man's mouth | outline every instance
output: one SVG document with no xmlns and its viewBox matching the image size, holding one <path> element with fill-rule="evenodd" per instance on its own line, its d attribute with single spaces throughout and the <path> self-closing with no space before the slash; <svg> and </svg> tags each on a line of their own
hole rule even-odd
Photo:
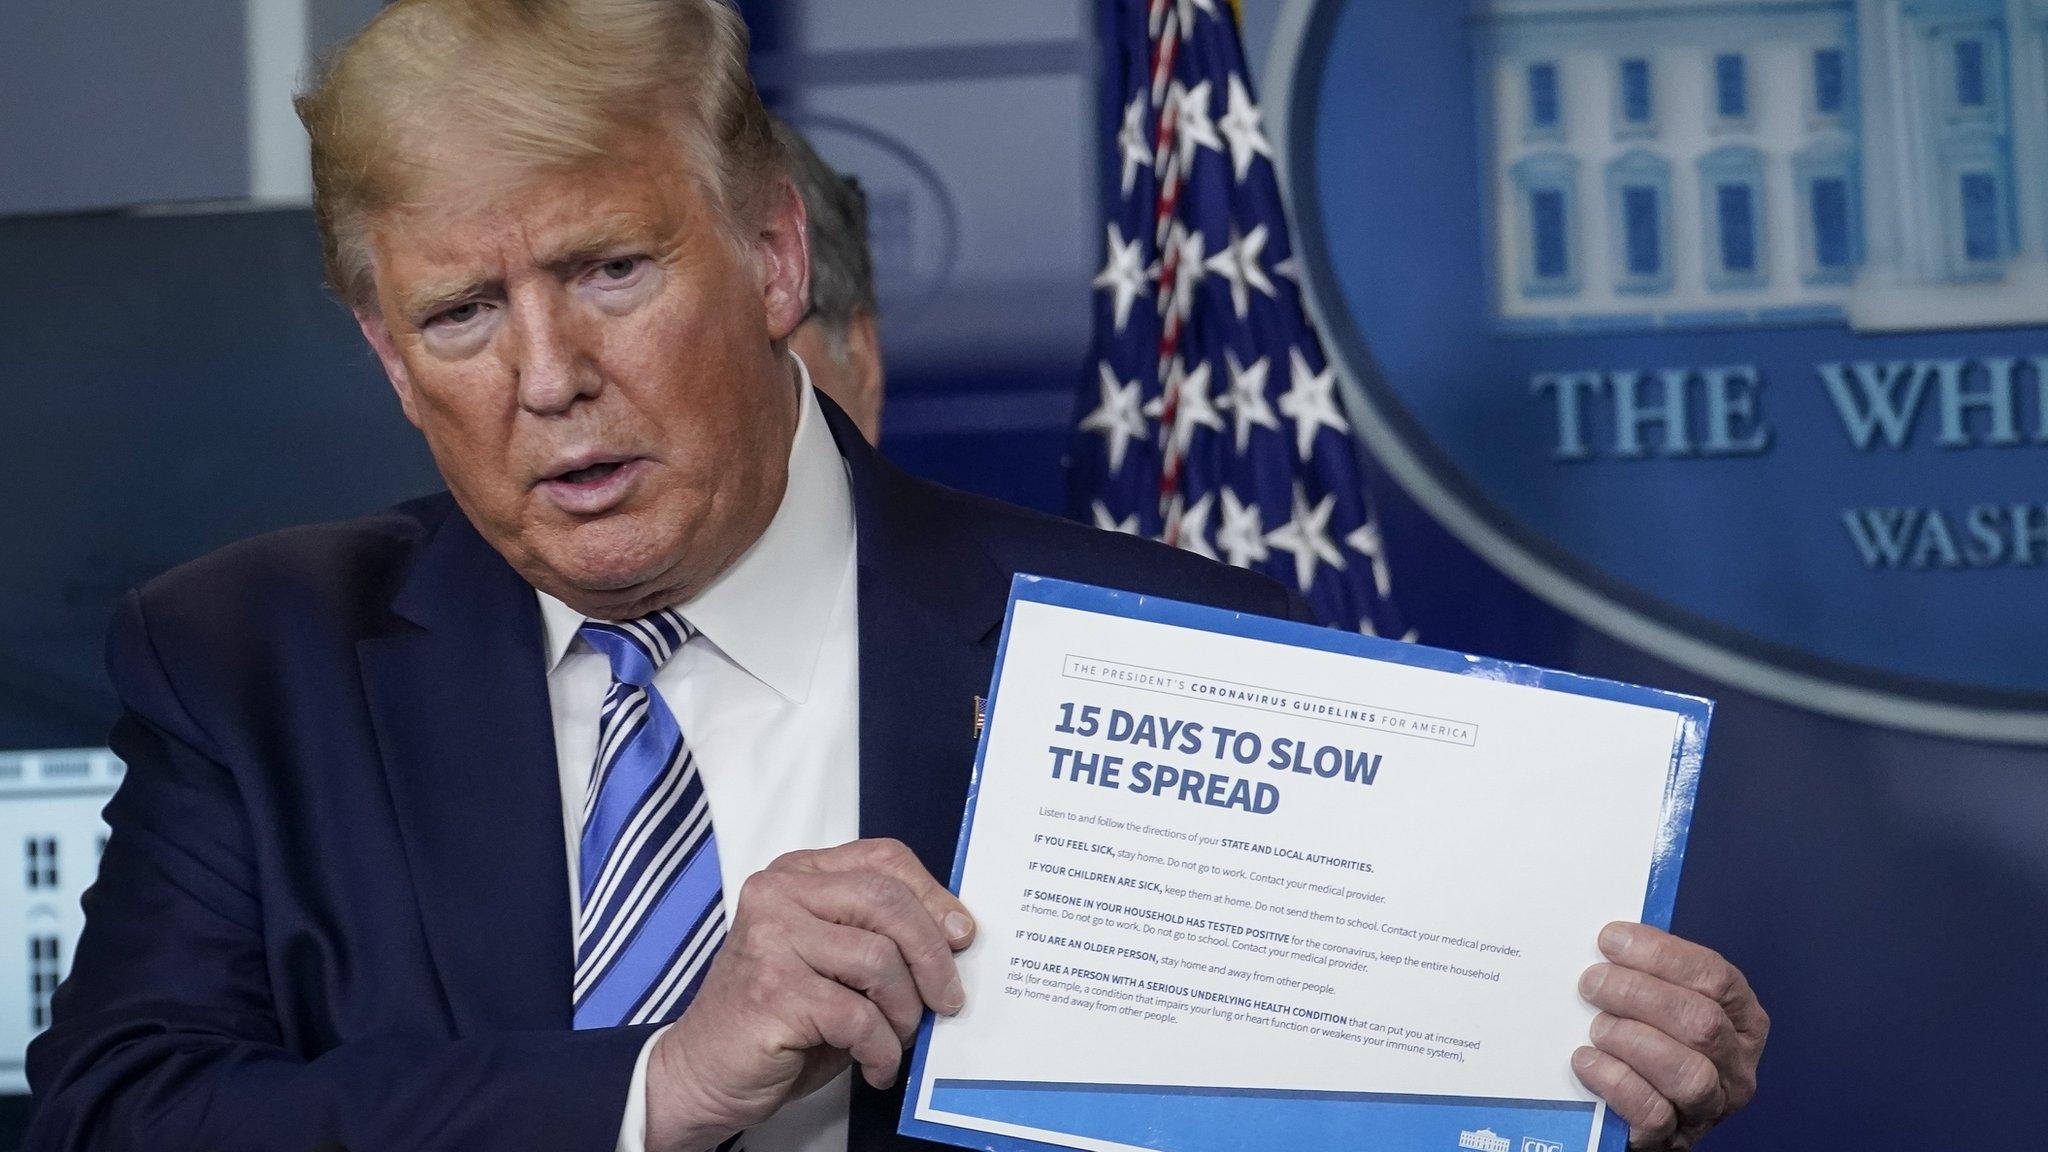
<svg viewBox="0 0 2048 1152">
<path fill-rule="evenodd" d="M 552 478 L 554 481 L 578 485 L 600 482 L 622 468 L 624 461 L 609 461 L 594 464 L 562 473 Z"/>
<path fill-rule="evenodd" d="M 648 465 L 644 458 L 634 457 L 592 459 L 589 455 L 566 461 L 560 469 L 543 477 L 536 487 L 540 493 L 562 511 L 581 516 L 596 515 L 614 510 L 629 497 Z"/>
</svg>

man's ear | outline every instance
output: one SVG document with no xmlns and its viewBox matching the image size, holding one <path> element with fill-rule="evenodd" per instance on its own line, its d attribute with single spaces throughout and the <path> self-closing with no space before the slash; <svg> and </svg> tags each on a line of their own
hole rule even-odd
<svg viewBox="0 0 2048 1152">
<path fill-rule="evenodd" d="M 770 203 L 754 243 L 761 274 L 764 309 L 770 338 L 776 341 L 788 339 L 810 308 L 810 261 L 806 212 L 799 193 L 787 178 L 780 178 L 770 197 Z"/>
<path fill-rule="evenodd" d="M 405 416 L 416 428 L 420 426 L 413 387 L 408 370 L 397 350 L 388 326 L 380 313 L 367 308 L 357 307 L 353 312 L 361 331 L 378 358 L 399 400 Z"/>
</svg>

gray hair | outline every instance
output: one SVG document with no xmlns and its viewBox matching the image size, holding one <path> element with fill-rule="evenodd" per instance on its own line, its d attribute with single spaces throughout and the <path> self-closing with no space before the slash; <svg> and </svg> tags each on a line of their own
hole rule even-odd
<svg viewBox="0 0 2048 1152">
<path fill-rule="evenodd" d="M 856 181 L 833 170 L 800 134 L 779 118 L 774 118 L 773 131 L 789 173 L 800 194 L 807 213 L 810 250 L 811 310 L 824 325 L 835 352 L 843 355 L 847 328 L 860 311 L 877 312 L 868 229 L 867 199 Z"/>
<path fill-rule="evenodd" d="M 294 103 L 310 138 L 315 209 L 329 281 L 351 307 L 366 307 L 374 296 L 367 232 L 372 218 L 410 203 L 429 177 L 456 178 L 473 198 L 537 170 L 570 170 L 604 160 L 635 132 L 680 130 L 680 141 L 728 231 L 735 238 L 745 235 L 771 205 L 782 171 L 768 116 L 747 67 L 748 27 L 729 0 L 397 0 L 333 56 Z"/>
</svg>

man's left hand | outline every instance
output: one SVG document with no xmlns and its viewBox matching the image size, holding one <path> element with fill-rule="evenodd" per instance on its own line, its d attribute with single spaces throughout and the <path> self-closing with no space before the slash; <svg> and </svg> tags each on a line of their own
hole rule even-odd
<svg viewBox="0 0 2048 1152">
<path fill-rule="evenodd" d="M 1579 1049 L 1571 1061 L 1580 1080 L 1631 1125 L 1630 1149 L 1686 1152 L 1713 1126 L 1749 1102 L 1756 1090 L 1756 1070 L 1771 1022 L 1742 973 L 1714 951 L 1642 924 L 1614 923 L 1602 931 L 1598 946 L 1610 962 L 1592 966 L 1580 979 L 1580 996 L 1600 1010 L 1591 1027 L 1592 1046 Z"/>
</svg>

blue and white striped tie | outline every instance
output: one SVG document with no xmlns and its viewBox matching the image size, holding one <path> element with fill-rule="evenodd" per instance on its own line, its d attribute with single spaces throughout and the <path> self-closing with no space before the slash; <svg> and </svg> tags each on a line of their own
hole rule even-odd
<svg viewBox="0 0 2048 1152">
<path fill-rule="evenodd" d="M 609 659 L 614 680 L 601 710 L 597 755 L 584 805 L 579 864 L 580 897 L 574 990 L 574 1026 L 579 1029 L 668 1021 L 688 1006 L 726 932 L 719 860 L 709 807 L 694 757 L 668 707 L 653 686 L 655 671 L 697 633 L 672 609 L 622 623 L 586 622 L 578 634 Z"/>
</svg>

